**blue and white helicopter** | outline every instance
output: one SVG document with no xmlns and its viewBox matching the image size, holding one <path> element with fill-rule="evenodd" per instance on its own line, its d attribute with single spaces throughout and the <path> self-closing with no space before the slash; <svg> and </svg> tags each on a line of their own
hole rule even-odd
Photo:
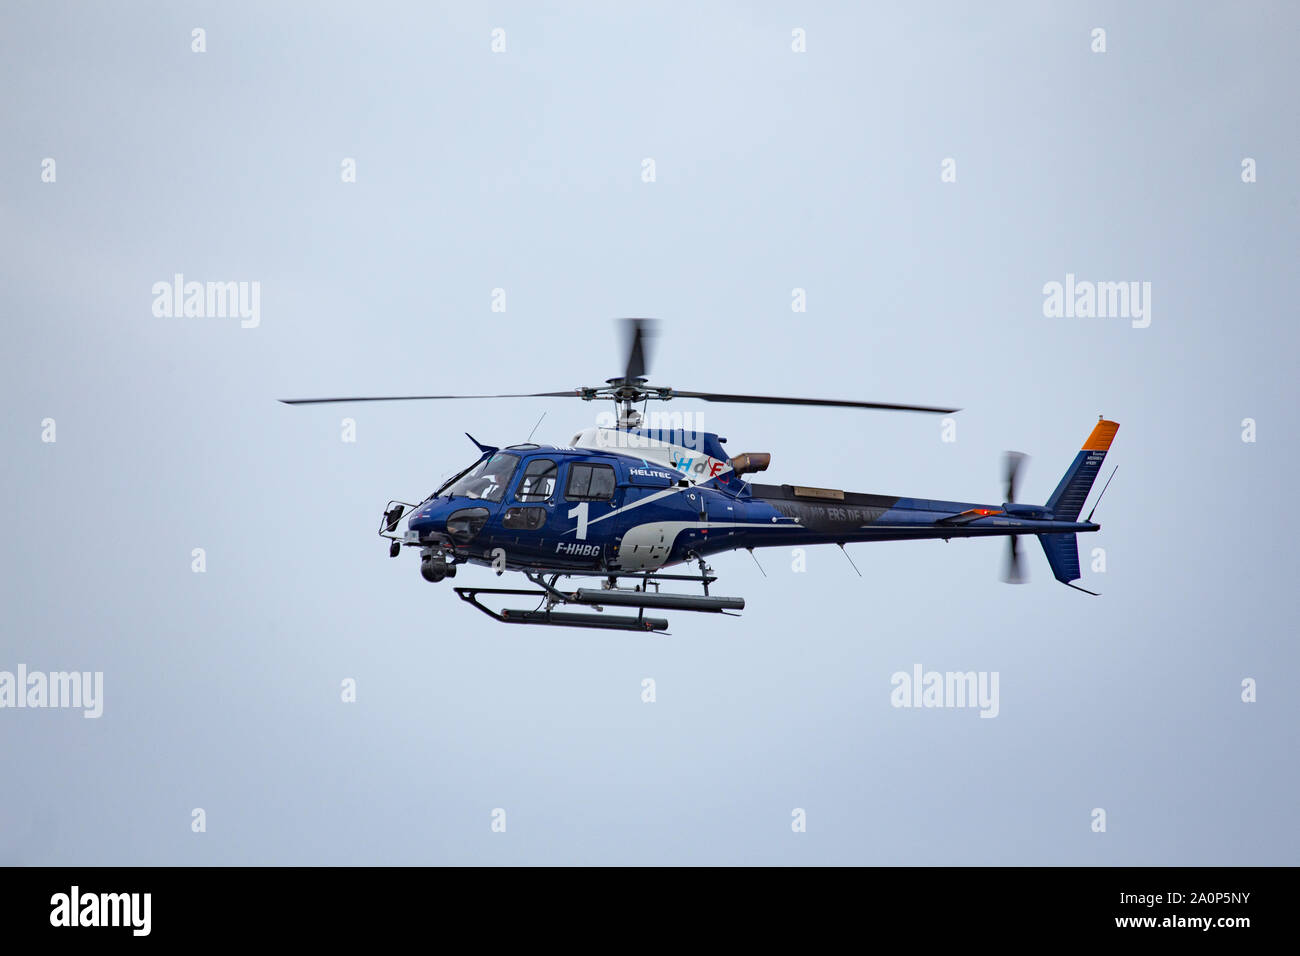
<svg viewBox="0 0 1300 956">
<path fill-rule="evenodd" d="M 932 500 L 785 484 L 753 484 L 746 476 L 766 470 L 772 457 L 766 453 L 729 454 L 718 434 L 690 430 L 643 428 L 638 405 L 684 398 L 713 402 L 861 408 L 946 414 L 958 409 L 914 405 L 689 391 L 647 384 L 646 357 L 653 326 L 648 320 L 627 320 L 628 358 L 624 374 L 598 386 L 556 392 L 471 396 L 441 395 L 281 400 L 294 405 L 379 401 L 567 397 L 613 400 L 618 411 L 612 427 L 589 427 L 573 435 L 568 445 L 516 444 L 501 448 L 476 442 L 479 457 L 421 502 L 389 501 L 379 529 L 395 558 L 404 548 L 418 551 L 422 578 L 435 583 L 455 577 L 458 566 L 469 563 L 524 573 L 533 589 L 455 587 L 458 596 L 500 622 L 523 624 L 648 631 L 666 631 L 669 622 L 646 611 L 688 611 L 730 614 L 744 608 L 744 599 L 709 594 L 716 577 L 704 559 L 713 554 L 740 549 L 916 539 L 1008 536 L 1007 582 L 1022 582 L 1018 537 L 1036 534 L 1058 581 L 1093 595 L 1073 582 L 1081 577 L 1075 534 L 1098 531 L 1101 525 L 1078 519 L 1119 424 L 1101 419 L 1045 505 L 1016 504 L 1016 482 L 1024 455 L 1006 454 L 1006 502 L 995 504 Z M 524 596 L 538 599 L 536 608 L 494 610 L 481 601 Z M 661 584 L 693 581 L 703 594 L 666 592 Z M 561 578 L 599 578 L 598 587 L 560 587 Z M 665 569 L 693 565 L 697 573 L 671 573 Z"/>
</svg>

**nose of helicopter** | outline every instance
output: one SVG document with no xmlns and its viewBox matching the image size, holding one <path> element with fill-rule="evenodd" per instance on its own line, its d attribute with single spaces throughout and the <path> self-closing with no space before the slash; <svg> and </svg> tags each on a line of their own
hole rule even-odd
<svg viewBox="0 0 1300 956">
<path fill-rule="evenodd" d="M 422 533 L 433 531 L 439 531 L 445 529 L 445 514 L 432 502 L 422 506 L 412 513 L 408 521 L 408 527 L 411 531 Z"/>
<path fill-rule="evenodd" d="M 408 522 L 409 530 L 417 534 L 422 542 L 433 540 L 464 545 L 475 539 L 491 517 L 489 509 L 475 502 L 440 500 L 426 503 L 412 513 Z"/>
</svg>

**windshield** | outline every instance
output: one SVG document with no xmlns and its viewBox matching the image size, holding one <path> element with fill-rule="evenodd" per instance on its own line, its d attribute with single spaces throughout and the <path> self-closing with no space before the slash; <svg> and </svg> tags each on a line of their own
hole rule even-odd
<svg viewBox="0 0 1300 956">
<path fill-rule="evenodd" d="M 500 502 L 519 462 L 518 456 L 498 453 L 480 462 L 448 487 L 445 493 L 449 496 L 460 496 L 494 502 Z"/>
</svg>

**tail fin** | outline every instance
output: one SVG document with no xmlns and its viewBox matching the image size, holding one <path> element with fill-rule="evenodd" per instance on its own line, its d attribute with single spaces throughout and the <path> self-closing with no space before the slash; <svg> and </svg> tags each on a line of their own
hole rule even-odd
<svg viewBox="0 0 1300 956">
<path fill-rule="evenodd" d="M 1119 427 L 1118 423 L 1102 419 L 1098 422 L 1046 505 L 1056 520 L 1073 522 L 1077 520 L 1108 450 Z M 1077 578 L 1077 556 L 1074 563 Z M 1044 535 L 1044 547 L 1047 548 L 1046 539 Z M 1063 535 L 1051 537 L 1074 537 Z"/>
<path fill-rule="evenodd" d="M 1075 533 L 1039 534 L 1039 539 L 1051 568 L 1056 579 L 1068 585 L 1081 577 L 1081 573 Z"/>
<path fill-rule="evenodd" d="M 1118 423 L 1104 420 L 1099 421 L 1045 506 L 1057 521 L 1073 522 L 1077 520 L 1110 446 L 1119 428 Z M 1039 539 L 1055 578 L 1066 585 L 1091 594 L 1095 593 L 1071 583 L 1081 577 L 1076 535 L 1072 533 L 1040 534 Z"/>
</svg>

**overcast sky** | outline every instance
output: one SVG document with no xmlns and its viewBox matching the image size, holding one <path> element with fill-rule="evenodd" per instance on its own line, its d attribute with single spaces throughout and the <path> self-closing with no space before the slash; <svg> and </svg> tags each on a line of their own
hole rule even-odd
<svg viewBox="0 0 1300 956">
<path fill-rule="evenodd" d="M 1297 8 L 1287 3 L 478 5 L 7 2 L 0 13 L 0 302 L 4 318 L 0 670 L 103 672 L 103 712 L 0 708 L 0 862 L 25 864 L 474 863 L 1297 864 L 1296 577 Z M 605 409 L 568 400 L 289 408 L 275 399 L 308 395 L 544 391 L 599 383 L 622 370 L 612 316 L 662 318 L 653 377 L 680 388 L 960 405 L 954 442 L 926 415 L 679 404 L 738 451 L 772 452 L 766 480 L 937 498 L 1001 501 L 1001 451 L 1030 453 L 1019 497 L 1044 502 L 1100 414 L 1122 423 L 1108 462 L 1121 465 L 1082 549 L 1086 596 L 1054 583 L 1036 541 L 1023 542 L 1030 585 L 999 584 L 1002 541 L 862 545 L 811 550 L 803 574 L 785 549 L 716 558 L 717 592 L 748 599 L 742 619 L 674 614 L 671 637 L 498 625 L 420 577 L 413 554 L 390 561 L 374 527 L 388 498 L 419 499 L 476 454 L 463 432 L 498 445 L 525 438 L 563 443 Z M 891 674 L 914 669 L 998 673 L 999 712 L 891 707 Z M 257 327 L 233 317 L 157 316 L 152 287 L 174 277 L 259 284 Z M 1045 317 L 1043 288 L 1078 281 L 1151 283 L 1146 329 L 1123 317 Z M 454 583 L 496 583 L 488 570 L 468 569 Z"/>
</svg>

